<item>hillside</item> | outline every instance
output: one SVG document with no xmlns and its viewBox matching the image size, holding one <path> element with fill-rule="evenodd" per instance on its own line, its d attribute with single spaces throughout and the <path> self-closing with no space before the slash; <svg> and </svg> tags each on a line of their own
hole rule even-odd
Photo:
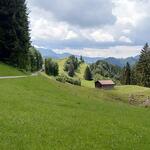
<svg viewBox="0 0 150 150">
<path fill-rule="evenodd" d="M 51 149 L 71 150 L 69 149 L 79 150 L 84 149 L 88 150 L 111 149 L 141 149 L 148 150 L 150 141 L 150 118 L 149 120 L 150 110 L 145 108 L 130 106 L 122 102 L 116 101 L 119 96 L 121 101 L 125 99 L 131 91 L 133 92 L 150 93 L 150 90 L 145 88 L 128 86 L 117 88 L 113 91 L 105 91 L 74 86 L 67 84 L 62 84 L 53 80 L 50 80 L 42 76 L 38 76 L 36 77 L 30 77 L 22 79 L 12 79 L 0 80 L 0 113 L 1 115 L 0 120 L 1 124 L 0 141 L 0 149 L 9 149 L 13 150 L 20 149 L 42 149 L 46 150 Z M 121 94 L 124 98 L 122 100 Z"/>
<path fill-rule="evenodd" d="M 84 77 L 84 72 L 87 65 L 88 64 L 83 63 L 85 64 L 81 64 L 75 74 L 75 77 L 73 77 L 79 79 L 83 82 L 81 82 L 82 86 L 94 88 L 94 81 L 88 81 L 84 80 L 83 75 Z M 58 59 L 56 60 L 59 66 L 59 73 L 60 75 L 63 74 L 67 75 L 67 72 L 64 71 L 64 64 L 67 59 L 67 58 L 63 59 Z"/>
<path fill-rule="evenodd" d="M 5 64 L 0 62 L 0 76 L 17 76 L 24 75 L 24 73 L 20 71 L 17 70 L 17 69 Z"/>
<path fill-rule="evenodd" d="M 119 84 L 120 83 L 118 79 L 119 79 L 121 71 L 121 68 L 117 66 L 115 66 L 104 61 L 101 60 L 97 61 L 97 62 L 90 65 L 91 69 L 91 70 L 93 73 L 93 79 L 105 79 L 110 78 L 114 80 L 115 82 Z M 81 81 L 82 86 L 93 88 L 94 88 L 94 80 L 92 81 L 88 81 L 84 79 L 84 73 L 86 68 L 88 64 L 84 63 L 82 65 L 81 63 L 78 69 L 75 73 L 75 74 L 74 78 L 80 79 Z M 64 65 L 67 59 L 67 58 L 63 59 L 58 59 L 56 60 L 59 66 L 59 72 L 60 76 L 62 74 L 67 75 L 67 72 L 64 71 Z M 97 75 L 98 73 L 98 77 Z"/>
</svg>

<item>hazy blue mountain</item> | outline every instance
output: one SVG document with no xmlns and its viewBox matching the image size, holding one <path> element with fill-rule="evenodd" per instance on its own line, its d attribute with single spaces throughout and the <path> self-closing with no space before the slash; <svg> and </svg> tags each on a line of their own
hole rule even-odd
<svg viewBox="0 0 150 150">
<path fill-rule="evenodd" d="M 115 65 L 117 65 L 121 67 L 125 66 L 128 61 L 130 64 L 131 65 L 133 65 L 138 61 L 139 57 L 140 56 L 137 56 L 135 57 L 121 58 L 115 58 L 111 57 L 104 59 L 105 61 Z"/>
<path fill-rule="evenodd" d="M 117 65 L 121 67 L 126 66 L 124 65 L 128 62 L 132 65 L 133 65 L 138 61 L 139 57 L 140 56 L 135 56 L 137 57 L 130 57 L 123 59 L 125 58 L 118 58 L 110 57 L 106 58 L 100 57 L 83 57 L 86 63 L 90 63 L 88 64 L 94 63 L 99 60 L 105 60 L 105 61 L 114 65 Z M 58 54 L 51 50 L 49 49 L 39 48 L 37 49 L 41 52 L 42 56 L 46 58 L 49 57 L 57 59 L 62 59 L 70 56 L 71 54 L 68 53 Z M 79 59 L 79 56 L 75 56 L 78 57 Z"/>
<path fill-rule="evenodd" d="M 121 67 L 125 66 L 128 61 L 131 65 L 133 65 L 138 61 L 139 57 L 140 56 L 136 56 L 136 57 L 121 58 L 108 57 L 108 58 L 97 57 L 95 58 L 84 57 L 85 62 L 88 63 L 94 63 L 99 60 L 103 60 L 111 64 L 120 66 Z"/>
<path fill-rule="evenodd" d="M 51 57 L 52 58 L 59 59 L 69 57 L 71 54 L 68 53 L 58 54 L 51 50 L 50 49 L 38 48 L 38 49 L 44 58 Z"/>
</svg>

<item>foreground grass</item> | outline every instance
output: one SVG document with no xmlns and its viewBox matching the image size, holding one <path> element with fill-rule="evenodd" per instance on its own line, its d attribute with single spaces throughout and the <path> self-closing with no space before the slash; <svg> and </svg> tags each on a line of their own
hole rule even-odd
<svg viewBox="0 0 150 150">
<path fill-rule="evenodd" d="M 0 62 L 0 76 L 16 76 L 25 75 L 23 72 L 19 71 L 15 68 L 12 67 Z"/>
<path fill-rule="evenodd" d="M 73 86 L 66 84 L 62 84 L 46 78 L 42 76 L 35 77 L 30 77 L 23 79 L 12 79 L 0 80 L 0 149 L 13 150 L 47 150 L 51 149 L 56 150 L 98 150 L 102 149 L 129 150 L 137 149 L 149 150 L 150 146 L 150 110 L 148 109 L 138 107 L 130 106 L 122 102 L 116 101 L 116 97 L 118 97 L 115 92 L 120 90 L 119 94 L 122 95 L 121 92 L 123 89 L 117 88 L 113 91 L 105 91 Z M 127 94 L 131 87 L 124 87 L 124 90 Z M 149 91 L 146 88 L 146 93 Z"/>
</svg>

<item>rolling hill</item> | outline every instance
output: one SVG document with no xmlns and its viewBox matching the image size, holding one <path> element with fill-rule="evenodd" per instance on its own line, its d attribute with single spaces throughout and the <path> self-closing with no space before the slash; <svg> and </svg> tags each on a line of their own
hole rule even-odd
<svg viewBox="0 0 150 150">
<path fill-rule="evenodd" d="M 101 79 L 110 78 L 116 82 L 117 83 L 121 83 L 118 80 L 121 70 L 121 68 L 117 66 L 110 64 L 102 60 L 100 60 L 95 63 L 91 65 L 92 71 L 94 74 L 98 73 L 101 78 Z M 84 73 L 86 68 L 88 64 L 85 63 L 81 63 L 77 71 L 75 72 L 75 76 L 73 78 L 82 80 L 81 81 L 81 85 L 87 87 L 93 88 L 95 87 L 94 84 L 94 80 L 92 81 L 88 81 L 84 79 Z M 68 73 L 64 71 L 64 65 L 67 59 L 68 58 L 63 58 L 65 59 L 56 59 L 57 64 L 58 62 L 59 68 L 59 75 L 64 75 L 69 76 L 66 74 Z M 95 78 L 94 75 L 93 78 Z"/>
<path fill-rule="evenodd" d="M 92 81 L 88 81 L 84 79 L 84 73 L 85 69 L 87 66 L 88 65 L 84 63 L 82 64 L 81 64 L 75 74 L 74 78 L 82 80 L 81 81 L 81 85 L 87 87 L 94 88 L 94 82 Z M 64 71 L 64 64 L 67 59 L 68 58 L 63 58 L 65 59 L 56 59 L 57 62 L 59 66 L 59 74 L 62 75 L 60 74 L 68 76 L 67 74 L 68 73 Z"/>
<path fill-rule="evenodd" d="M 13 150 L 20 149 L 28 149 L 32 150 L 37 149 L 42 149 L 46 150 L 51 149 L 60 150 L 84 150 L 115 149 L 121 150 L 126 149 L 149 150 L 150 136 L 149 137 L 150 131 L 150 110 L 145 108 L 132 106 L 127 104 L 129 94 L 143 95 L 148 96 L 150 93 L 150 89 L 136 86 L 125 86 L 117 87 L 111 91 L 107 91 L 75 86 L 69 84 L 65 84 L 46 78 L 45 76 L 39 75 L 39 76 L 17 79 L 8 79 L 0 80 L 0 129 L 0 149 L 9 149 Z"/>
</svg>

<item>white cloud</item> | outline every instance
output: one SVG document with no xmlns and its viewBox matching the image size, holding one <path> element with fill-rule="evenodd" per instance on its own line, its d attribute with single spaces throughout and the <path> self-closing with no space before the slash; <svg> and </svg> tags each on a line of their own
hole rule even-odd
<svg viewBox="0 0 150 150">
<path fill-rule="evenodd" d="M 128 43 L 132 43 L 132 42 L 129 38 L 125 36 L 121 36 L 119 39 L 119 41 Z"/>
<path fill-rule="evenodd" d="M 31 35 L 33 43 L 40 47 L 45 46 L 49 48 L 53 48 L 60 49 L 60 47 L 65 50 L 67 47 L 71 52 L 75 49 L 79 48 L 82 53 L 95 56 L 100 54 L 108 56 L 118 56 L 123 57 L 129 55 L 135 55 L 139 53 L 136 50 L 136 45 L 142 45 L 150 39 L 149 29 L 150 23 L 149 24 L 150 12 L 150 0 L 62 0 L 60 8 L 60 0 L 28 0 L 28 6 L 31 11 L 30 15 L 30 19 Z M 118 45 L 127 45 L 123 47 Z M 135 50 L 131 50 L 132 47 Z M 103 50 L 106 53 L 102 53 Z M 130 46 L 132 43 L 133 47 Z M 117 50 L 118 54 L 115 53 Z M 104 47 L 106 49 L 101 49 Z"/>
<path fill-rule="evenodd" d="M 107 49 L 92 49 L 88 48 L 80 49 L 73 49 L 73 50 L 69 48 L 63 49 L 59 50 L 61 49 L 54 49 L 53 51 L 60 54 L 64 53 L 68 53 L 73 54 L 79 56 L 81 55 L 87 57 L 106 57 L 104 58 L 110 57 L 121 58 L 125 58 L 133 56 L 138 56 L 136 55 L 140 54 L 141 48 L 143 46 L 118 46 L 114 47 L 111 47 Z"/>
<path fill-rule="evenodd" d="M 78 36 L 75 32 L 71 31 L 69 31 L 65 39 L 66 40 L 74 39 L 78 38 Z"/>
<path fill-rule="evenodd" d="M 114 37 L 110 34 L 108 33 L 103 32 L 105 31 L 99 30 L 97 31 L 93 31 L 95 32 L 91 33 L 92 40 L 93 39 L 97 42 L 113 42 L 114 41 Z"/>
<path fill-rule="evenodd" d="M 141 19 L 147 15 L 147 13 L 143 10 L 143 6 L 139 4 L 143 4 L 143 2 L 141 3 L 140 1 L 132 0 L 114 0 L 115 6 L 116 6 L 114 10 L 113 11 L 114 14 L 117 18 L 117 23 L 124 25 L 129 25 L 136 26 Z"/>
<path fill-rule="evenodd" d="M 36 5 L 38 7 L 44 9 L 44 10 L 49 12 L 59 21 L 67 22 L 69 24 L 76 25 L 81 27 L 85 27 L 102 26 L 108 24 L 113 24 L 115 21 L 115 17 L 112 13 L 113 4 L 111 0 L 60 0 L 30 0 L 29 3 L 34 6 Z"/>
</svg>

